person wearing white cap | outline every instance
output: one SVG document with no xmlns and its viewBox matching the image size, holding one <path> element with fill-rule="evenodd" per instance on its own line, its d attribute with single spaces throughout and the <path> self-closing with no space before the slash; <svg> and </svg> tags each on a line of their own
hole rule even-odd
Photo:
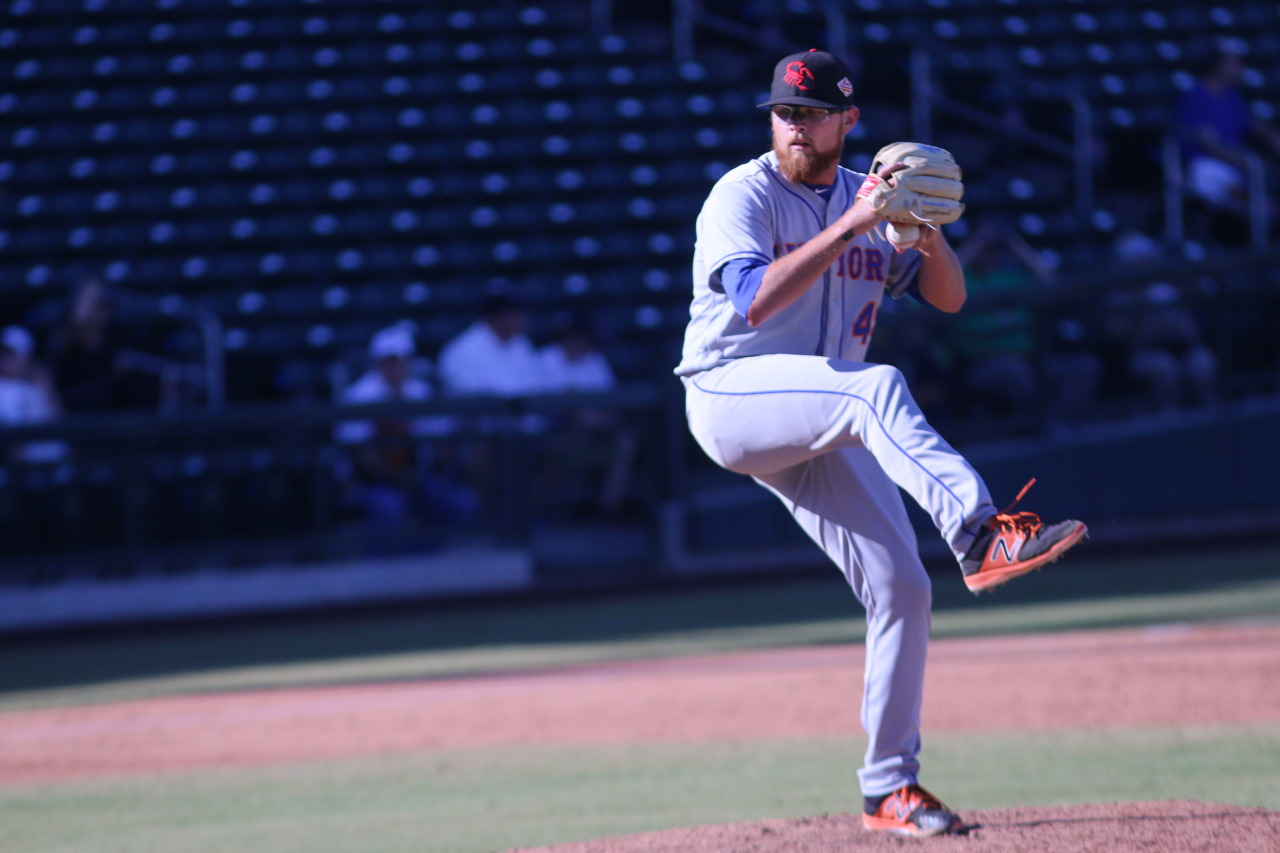
<svg viewBox="0 0 1280 853">
<path fill-rule="evenodd" d="M 413 374 L 412 361 L 416 354 L 413 330 L 408 324 L 396 324 L 379 331 L 373 336 L 368 347 L 368 355 L 371 366 L 362 376 L 342 390 L 339 399 L 343 404 L 357 405 L 396 400 L 419 401 L 432 399 L 433 393 L 430 384 Z M 341 423 L 337 436 L 343 443 L 358 443 L 367 441 L 375 435 L 374 423 L 366 421 Z"/>
<path fill-rule="evenodd" d="M 445 415 L 408 420 L 348 421 L 338 424 L 334 437 L 342 444 L 352 448 L 356 497 L 371 524 L 384 526 L 401 522 L 417 510 L 452 521 L 469 521 L 475 517 L 478 501 L 470 491 L 441 478 L 432 469 L 435 457 L 424 438 L 445 436 L 454 430 L 453 420 Z M 377 332 L 371 340 L 367 351 L 372 364 L 368 371 L 339 394 L 341 404 L 358 405 L 397 401 L 426 401 L 434 397 L 430 383 L 412 373 L 416 350 L 413 327 L 400 322 Z"/>
</svg>

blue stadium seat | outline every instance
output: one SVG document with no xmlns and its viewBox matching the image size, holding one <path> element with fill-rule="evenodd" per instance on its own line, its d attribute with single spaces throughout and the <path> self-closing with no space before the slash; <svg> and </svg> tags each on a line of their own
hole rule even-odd
<svg viewBox="0 0 1280 853">
<path fill-rule="evenodd" d="M 432 308 L 474 295 L 474 271 L 492 269 L 549 301 L 638 300 L 653 311 L 624 310 L 629 336 L 668 334 L 667 309 L 685 301 L 692 220 L 713 180 L 729 167 L 768 149 L 768 124 L 741 80 L 755 60 L 703 38 L 698 63 L 674 64 L 666 40 L 648 38 L 644 26 L 603 41 L 584 31 L 581 2 L 532 4 L 285 2 L 108 5 L 90 14 L 80 2 L 42 1 L 0 23 L 0 62 L 14 73 L 0 104 L 8 128 L 0 184 L 18 202 L 18 225 L 5 228 L 0 263 L 10 280 L 60 281 L 63 264 L 107 265 L 128 258 L 120 284 L 147 290 L 178 286 L 245 321 L 245 354 L 273 335 L 319 357 L 363 333 L 361 313 Z M 857 4 L 852 22 L 866 50 L 892 53 L 905 43 L 954 43 L 963 63 L 943 76 L 969 84 L 996 68 L 1028 70 L 1058 80 L 1072 73 L 1086 86 L 1106 134 L 1110 122 L 1154 128 L 1173 90 L 1169 75 L 1200 59 L 1190 34 L 1255 31 L 1250 55 L 1260 81 L 1250 96 L 1262 104 L 1277 90 L 1279 38 L 1262 27 L 1275 8 L 1263 2 L 1136 4 L 1044 0 L 992 3 L 903 1 Z M 1032 206 L 1067 195 L 1057 178 L 1019 168 L 994 181 L 974 180 L 969 203 L 975 216 L 987 205 Z M 316 347 L 312 328 L 270 330 L 246 322 L 276 316 L 272 294 L 282 290 L 309 292 L 310 322 L 328 325 L 329 344 Z M 871 103 L 865 133 L 849 145 L 857 156 L 873 139 L 910 133 L 908 110 Z M 996 145 L 955 131 L 955 150 L 980 176 Z M 336 286 L 350 295 L 345 311 L 324 300 Z M 262 294 L 257 312 L 242 312 L 238 295 Z"/>
</svg>

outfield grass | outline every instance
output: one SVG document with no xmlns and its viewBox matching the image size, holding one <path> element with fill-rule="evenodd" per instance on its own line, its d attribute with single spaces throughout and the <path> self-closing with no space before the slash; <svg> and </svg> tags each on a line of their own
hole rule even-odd
<svg viewBox="0 0 1280 853">
<path fill-rule="evenodd" d="M 664 744 L 478 749 L 0 790 L 0 849 L 24 853 L 149 853 L 242 853 L 247 850 L 310 853 L 419 851 L 469 853 L 633 833 L 663 828 L 852 811 L 859 802 L 854 775 L 864 743 L 850 737 L 740 743 Z M 1128 800 L 1191 799 L 1280 808 L 1280 726 L 1015 734 L 936 734 L 925 745 L 926 782 L 958 809 Z"/>
</svg>

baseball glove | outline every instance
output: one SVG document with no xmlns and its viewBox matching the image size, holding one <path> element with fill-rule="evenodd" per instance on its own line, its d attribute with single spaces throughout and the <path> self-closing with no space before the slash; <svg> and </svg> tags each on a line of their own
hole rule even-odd
<svg viewBox="0 0 1280 853">
<path fill-rule="evenodd" d="M 856 196 L 868 203 L 879 218 L 892 222 L 912 224 L 926 223 L 936 225 L 952 223 L 959 219 L 965 209 L 960 200 L 963 195 L 962 172 L 950 153 L 941 148 L 921 143 L 897 142 L 884 147 L 876 154 L 868 176 Z M 889 179 L 880 178 L 877 173 L 883 166 L 902 161 L 907 167 L 892 174 Z"/>
</svg>

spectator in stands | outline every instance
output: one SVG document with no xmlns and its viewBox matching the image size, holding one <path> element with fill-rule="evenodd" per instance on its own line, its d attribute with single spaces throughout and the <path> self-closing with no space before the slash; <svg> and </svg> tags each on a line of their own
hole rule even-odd
<svg viewBox="0 0 1280 853">
<path fill-rule="evenodd" d="M 0 426 L 14 426 L 35 425 L 55 421 L 61 414 L 62 408 L 49 373 L 35 360 L 35 346 L 33 338 L 25 328 L 18 326 L 8 326 L 0 334 Z M 36 441 L 5 447 L 6 461 L 41 462 L 63 459 L 67 451 L 65 444 L 55 441 Z"/>
<path fill-rule="evenodd" d="M 925 307 L 911 299 L 883 302 L 876 331 L 875 346 L 876 360 L 897 367 L 906 376 L 914 397 L 933 425 L 940 427 L 955 424 L 959 417 L 958 410 L 963 395 L 956 390 L 954 379 L 958 374 L 953 345 L 946 332 Z M 905 313 L 911 315 L 900 320 L 895 316 Z"/>
<path fill-rule="evenodd" d="M 437 373 L 442 391 L 450 396 L 493 397 L 508 399 L 537 394 L 546 390 L 542 375 L 542 363 L 527 332 L 531 319 L 524 306 L 506 293 L 491 293 L 483 299 L 479 318 L 443 346 L 438 357 Z M 510 482 L 504 479 L 512 472 L 503 469 L 499 445 L 491 437 L 507 432 L 512 424 L 504 418 L 485 415 L 475 420 L 467 429 L 475 438 L 464 449 L 470 471 L 482 494 L 489 498 L 489 511 L 505 517 L 504 507 L 511 503 Z M 515 423 L 516 431 L 533 442 L 533 437 L 544 435 L 550 422 L 542 414 L 527 412 L 519 415 Z M 523 458 L 536 458 L 539 450 L 531 446 L 521 450 Z M 538 505 L 536 498 L 531 494 L 517 504 L 530 506 Z"/>
<path fill-rule="evenodd" d="M 558 331 L 554 340 L 540 350 L 542 380 L 547 390 L 554 392 L 578 391 L 582 392 L 609 391 L 615 387 L 616 380 L 609 362 L 599 348 L 590 326 L 582 320 L 574 319 L 564 324 Z"/>
<path fill-rule="evenodd" d="M 117 373 L 118 343 L 108 331 L 114 307 L 103 286 L 94 279 L 81 284 L 73 293 L 69 316 L 61 327 L 55 331 L 52 343 L 53 369 L 56 384 L 68 409 L 74 411 L 110 410 L 118 406 Z"/>
<path fill-rule="evenodd" d="M 1249 145 L 1255 138 L 1265 144 L 1273 154 L 1280 154 L 1280 130 L 1253 115 L 1239 87 L 1244 67 L 1240 47 L 1230 42 L 1223 42 L 1216 45 L 1199 80 L 1182 98 L 1177 107 L 1174 119 L 1175 129 L 1181 142 L 1188 190 L 1215 210 L 1244 215 L 1248 213 L 1247 200 L 1246 168 L 1251 152 Z"/>
<path fill-rule="evenodd" d="M 473 491 L 458 484 L 445 473 L 445 461 L 427 439 L 444 437 L 455 429 L 447 415 L 404 419 L 346 421 L 337 426 L 335 439 L 353 450 L 354 496 L 372 526 L 385 529 L 417 516 L 452 523 L 470 523 L 478 515 L 478 501 Z M 402 324 L 385 328 L 374 335 L 369 346 L 370 369 L 338 395 L 341 404 L 358 405 L 397 401 L 424 401 L 433 398 L 430 383 L 412 374 L 416 349 L 412 327 Z"/>
<path fill-rule="evenodd" d="M 444 345 L 439 355 L 438 370 L 445 392 L 454 395 L 487 395 L 503 397 L 513 397 L 539 393 L 546 390 L 542 363 L 533 344 L 527 335 L 529 316 L 523 306 L 507 295 L 491 295 L 484 300 L 480 319 Z"/>
<path fill-rule="evenodd" d="M 1167 411 L 1183 405 L 1204 405 L 1216 401 L 1218 394 L 1219 363 L 1216 354 L 1205 342 L 1195 316 L 1172 284 L 1157 282 L 1146 286 L 1141 302 L 1132 316 L 1131 343 L 1128 364 L 1129 373 L 1138 395 L 1134 402 L 1141 408 Z"/>
<path fill-rule="evenodd" d="M 541 489 L 548 499 L 576 503 L 575 510 L 584 515 L 614 515 L 622 509 L 630 489 L 639 442 L 636 432 L 625 424 L 613 410 L 587 407 L 569 412 L 564 426 L 568 429 L 552 442 Z M 588 321 L 575 317 L 564 323 L 558 330 L 553 341 L 539 350 L 545 392 L 551 393 L 606 392 L 616 388 L 615 375 Z"/>
<path fill-rule="evenodd" d="M 968 415 L 982 421 L 1003 424 L 1016 431 L 1030 427 L 1036 419 L 1040 392 L 1035 363 L 1035 340 L 1030 309 L 1025 292 L 1037 282 L 1047 280 L 1048 272 L 1033 251 L 1014 232 L 988 225 L 977 229 L 957 253 L 966 270 L 966 281 L 972 308 L 956 320 L 949 335 L 963 369 Z"/>
<path fill-rule="evenodd" d="M 67 411 L 100 411 L 137 407 L 156 407 L 160 399 L 160 379 L 156 373 L 147 374 L 135 368 L 132 352 L 125 348 L 120 329 L 115 323 L 115 300 L 99 280 L 89 278 L 74 289 L 67 318 L 52 336 L 51 353 L 54 381 Z"/>
<path fill-rule="evenodd" d="M 1046 316 L 1040 333 L 1042 374 L 1048 394 L 1046 399 L 1050 424 L 1055 427 L 1069 427 L 1090 421 L 1108 409 L 1117 408 L 1125 412 L 1134 409 L 1135 391 L 1130 364 L 1133 347 L 1133 297 L 1125 292 L 1108 292 L 1095 301 L 1082 302 L 1077 300 L 1053 307 L 1052 316 Z M 1111 245 L 1112 269 L 1126 271 L 1137 278 L 1162 260 L 1161 245 L 1139 227 L 1128 227 L 1119 232 Z"/>
<path fill-rule="evenodd" d="M 1035 311 L 1030 290 L 1048 291 L 1053 285 L 1053 273 L 1017 232 L 984 222 L 957 252 L 967 269 L 966 282 L 974 302 L 972 318 L 962 323 L 953 322 L 947 336 L 958 355 L 965 381 L 964 400 L 971 418 L 1008 425 L 1012 432 L 1039 430 L 1045 423 L 1058 428 L 1087 421 L 1097 414 L 1104 366 L 1102 358 L 1092 348 L 1092 335 L 1088 325 L 1062 308 L 1045 305 L 1045 311 Z"/>
</svg>

